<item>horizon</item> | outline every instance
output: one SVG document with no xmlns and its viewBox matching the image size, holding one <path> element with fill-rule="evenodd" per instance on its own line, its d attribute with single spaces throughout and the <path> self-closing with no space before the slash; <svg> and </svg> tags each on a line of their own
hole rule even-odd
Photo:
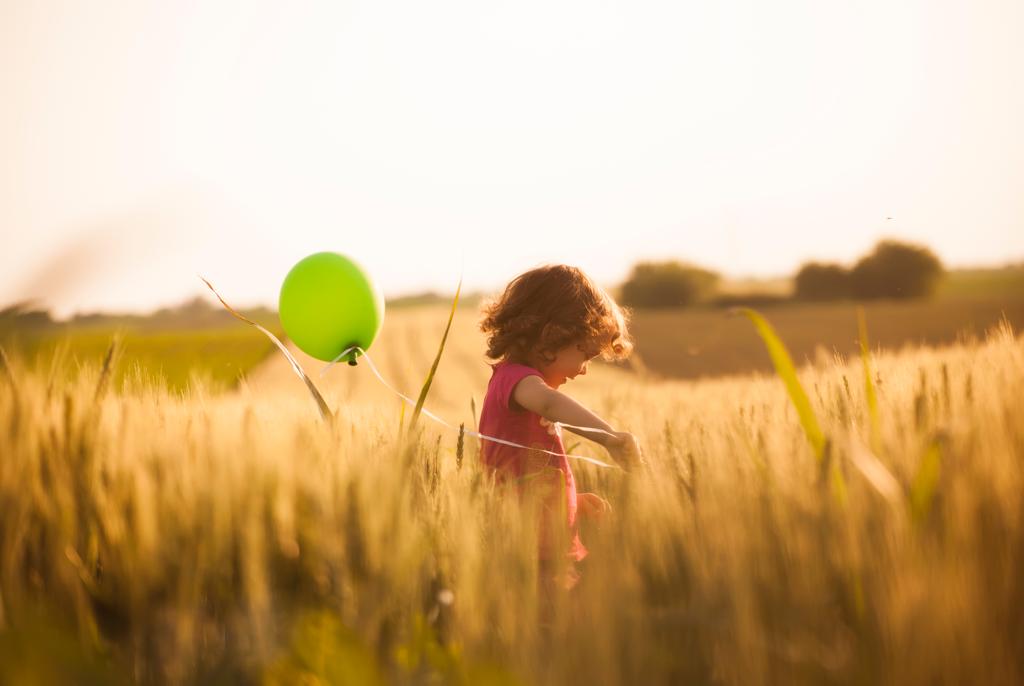
<svg viewBox="0 0 1024 686">
<path fill-rule="evenodd" d="M 69 312 L 60 312 L 35 300 L 0 302 L 0 311 L 7 309 L 17 309 L 26 312 L 45 312 L 54 322 L 63 323 L 82 317 L 149 317 L 165 310 L 174 311 L 200 301 L 216 312 L 222 308 L 208 288 L 204 287 L 179 299 L 160 303 L 154 306 L 137 309 L 82 309 Z M 792 274 L 756 277 L 719 274 L 718 292 L 722 294 L 750 294 L 775 293 L 775 290 L 758 290 L 758 286 L 776 286 L 783 284 L 790 288 L 796 272 Z M 1024 269 L 1024 258 L 993 264 L 952 266 L 944 263 L 944 276 L 960 272 L 993 271 Z M 452 299 L 456 289 L 445 290 L 441 288 L 385 294 L 385 303 L 390 304 L 409 299 L 425 298 Z M 262 309 L 277 313 L 278 306 L 276 301 L 231 302 L 232 306 L 240 310 L 248 311 Z M 467 300 L 499 294 L 503 286 L 492 288 L 463 289 L 460 298 L 460 306 Z M 621 281 L 615 284 L 600 284 L 603 288 L 612 289 L 621 285 Z M 704 265 L 690 265 L 700 267 Z"/>
</svg>

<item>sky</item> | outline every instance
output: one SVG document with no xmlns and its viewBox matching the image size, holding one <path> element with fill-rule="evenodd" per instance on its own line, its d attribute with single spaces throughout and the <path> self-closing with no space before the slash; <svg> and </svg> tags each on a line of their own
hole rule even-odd
<svg viewBox="0 0 1024 686">
<path fill-rule="evenodd" d="M 237 305 L 275 304 L 282 279 L 294 263 L 312 252 L 334 250 L 362 262 L 387 297 L 431 289 L 451 293 L 461 275 L 468 290 L 496 290 L 525 269 L 552 261 L 578 265 L 606 286 L 620 282 L 638 260 L 681 259 L 736 277 L 786 276 L 810 259 L 851 263 L 885 236 L 927 244 L 950 266 L 1001 264 L 1024 259 L 1024 9 L 1021 0 L 718 0 L 714 2 L 561 2 L 556 0 L 397 2 L 191 2 L 0 0 L 0 305 L 31 298 L 62 316 L 81 310 L 145 311 L 204 292 L 199 273 Z"/>
</svg>

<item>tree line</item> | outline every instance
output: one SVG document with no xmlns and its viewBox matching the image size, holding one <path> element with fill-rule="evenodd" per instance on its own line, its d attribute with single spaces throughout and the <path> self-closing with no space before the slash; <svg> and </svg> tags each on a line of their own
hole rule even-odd
<svg viewBox="0 0 1024 686">
<path fill-rule="evenodd" d="M 883 240 L 850 267 L 834 263 L 809 262 L 803 265 L 794 276 L 794 293 L 789 297 L 755 294 L 744 296 L 728 296 L 716 292 L 722 278 L 716 272 L 678 261 L 645 262 L 637 263 L 619 290 L 619 300 L 625 305 L 636 308 L 661 308 L 687 306 L 702 303 L 725 305 L 787 300 L 814 301 L 924 298 L 932 295 L 945 271 L 940 259 L 927 247 L 893 240 Z"/>
</svg>

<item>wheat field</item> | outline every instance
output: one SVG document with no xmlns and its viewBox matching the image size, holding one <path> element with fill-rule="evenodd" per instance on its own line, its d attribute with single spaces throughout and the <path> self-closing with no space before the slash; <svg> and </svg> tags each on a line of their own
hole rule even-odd
<svg viewBox="0 0 1024 686">
<path fill-rule="evenodd" d="M 184 393 L 171 393 L 136 372 L 120 388 L 108 387 L 99 367 L 87 366 L 73 380 L 8 359 L 0 381 L 0 683 L 525 684 L 904 684 L 1024 684 L 1024 339 L 1006 326 L 946 348 L 918 348 L 873 355 L 868 385 L 860 359 L 822 356 L 798 372 L 827 443 L 821 455 L 810 445 L 780 377 L 765 374 L 696 381 L 670 381 L 603 365 L 562 389 L 641 441 L 648 464 L 631 473 L 574 463 L 579 490 L 599 492 L 612 502 L 613 516 L 581 532 L 589 551 L 578 587 L 545 599 L 538 590 L 535 521 L 480 473 L 477 442 L 422 418 L 410 435 L 408 410 L 361 365 L 335 367 L 319 380 L 320 364 L 299 356 L 336 415 L 327 423 L 280 355 L 276 355 L 232 393 L 212 393 L 198 380 Z M 489 375 L 473 313 L 459 311 L 426 405 L 453 424 L 473 428 Z M 436 352 L 447 314 L 442 307 L 392 313 L 371 353 L 387 380 L 414 398 Z M 569 437 L 568 449 L 606 459 L 599 446 Z M 873 418 L 869 388 L 878 396 Z"/>
</svg>

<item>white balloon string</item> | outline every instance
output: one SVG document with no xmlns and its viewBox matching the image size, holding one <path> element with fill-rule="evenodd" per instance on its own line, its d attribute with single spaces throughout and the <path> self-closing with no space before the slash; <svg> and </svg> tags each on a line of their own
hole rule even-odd
<svg viewBox="0 0 1024 686">
<path fill-rule="evenodd" d="M 528 450 L 534 450 L 554 456 L 570 458 L 583 461 L 604 468 L 622 469 L 621 467 L 607 463 L 592 457 L 534 448 L 496 437 L 486 435 L 475 431 L 463 430 L 464 434 L 495 443 Z M 321 376 L 332 365 L 350 352 L 356 351 L 368 365 L 375 376 L 386 388 L 409 404 L 415 407 L 416 401 L 397 390 L 387 382 L 367 352 L 358 346 L 351 346 L 342 352 L 321 372 Z M 421 413 L 449 429 L 458 431 L 459 429 L 425 408 L 421 408 Z M 600 429 L 588 427 L 580 427 L 554 421 L 556 425 L 615 436 L 611 433 Z"/>
<path fill-rule="evenodd" d="M 357 349 L 357 346 L 354 346 L 347 349 L 341 353 L 328 363 L 319 373 L 318 378 L 323 378 L 328 370 L 332 367 L 339 361 L 348 353 L 353 350 Z M 355 360 L 359 355 L 355 355 L 352 360 Z"/>
</svg>

